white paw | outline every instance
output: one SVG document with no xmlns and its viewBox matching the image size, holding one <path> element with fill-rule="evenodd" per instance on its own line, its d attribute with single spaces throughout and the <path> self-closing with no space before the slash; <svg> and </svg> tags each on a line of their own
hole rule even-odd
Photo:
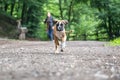
<svg viewBox="0 0 120 80">
<path fill-rule="evenodd" d="M 56 49 L 55 54 L 60 52 L 57 50 Z"/>
<path fill-rule="evenodd" d="M 66 46 L 66 43 L 64 42 L 62 42 L 61 47 L 63 50 Z"/>
</svg>

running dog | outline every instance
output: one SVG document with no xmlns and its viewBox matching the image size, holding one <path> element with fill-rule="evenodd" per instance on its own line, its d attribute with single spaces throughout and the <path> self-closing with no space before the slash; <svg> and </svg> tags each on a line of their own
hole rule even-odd
<svg viewBox="0 0 120 80">
<path fill-rule="evenodd" d="M 54 41 L 55 45 L 55 53 L 59 53 L 58 48 L 59 44 L 60 46 L 59 39 L 61 42 L 61 52 L 63 52 L 64 47 L 65 49 L 66 44 L 66 40 L 67 36 L 66 33 L 72 32 L 70 31 L 66 31 L 65 29 L 65 25 L 69 22 L 66 20 L 57 20 L 56 19 L 55 24 L 53 28 Z"/>
</svg>

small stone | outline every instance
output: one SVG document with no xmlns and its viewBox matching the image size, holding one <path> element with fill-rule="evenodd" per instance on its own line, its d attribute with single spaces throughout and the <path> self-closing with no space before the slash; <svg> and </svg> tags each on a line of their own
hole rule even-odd
<svg viewBox="0 0 120 80">
<path fill-rule="evenodd" d="M 101 79 L 101 80 L 104 79 L 108 79 L 109 77 L 109 76 L 105 74 L 100 71 L 98 71 L 94 76 Z"/>
</svg>

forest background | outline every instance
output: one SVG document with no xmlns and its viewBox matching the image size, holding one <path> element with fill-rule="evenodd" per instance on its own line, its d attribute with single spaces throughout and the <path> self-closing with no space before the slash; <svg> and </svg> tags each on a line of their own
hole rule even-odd
<svg viewBox="0 0 120 80">
<path fill-rule="evenodd" d="M 46 24 L 44 24 L 44 21 L 46 17 L 47 12 L 50 11 L 54 19 L 61 19 L 68 20 L 69 24 L 66 26 L 66 30 L 73 30 L 73 32 L 69 34 L 68 35 L 68 40 L 93 40 L 106 41 L 115 39 L 120 37 L 120 0 L 0 0 L 0 35 L 1 37 L 16 38 L 16 31 L 17 25 L 16 20 L 21 19 L 22 26 L 28 28 L 27 38 L 32 38 L 42 40 L 48 40 L 48 38 L 46 32 Z"/>
</svg>

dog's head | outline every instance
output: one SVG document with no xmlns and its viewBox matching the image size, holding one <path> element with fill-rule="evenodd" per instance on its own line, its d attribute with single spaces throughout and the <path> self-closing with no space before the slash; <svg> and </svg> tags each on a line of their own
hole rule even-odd
<svg viewBox="0 0 120 80">
<path fill-rule="evenodd" d="M 55 24 L 56 26 L 56 30 L 59 31 L 63 31 L 65 29 L 65 25 L 69 22 L 66 20 L 56 20 Z"/>
</svg>

